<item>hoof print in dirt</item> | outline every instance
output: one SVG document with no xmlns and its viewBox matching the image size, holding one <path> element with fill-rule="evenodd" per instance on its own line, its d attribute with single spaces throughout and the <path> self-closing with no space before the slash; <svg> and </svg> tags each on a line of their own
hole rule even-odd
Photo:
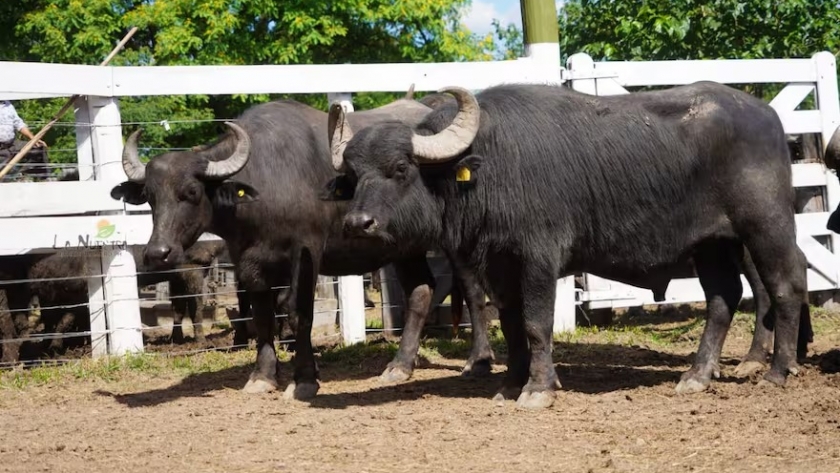
<svg viewBox="0 0 840 473">
<path fill-rule="evenodd" d="M 301 383 L 299 384 L 292 382 L 287 387 L 283 395 L 284 399 L 289 400 L 294 400 L 303 401 L 313 399 L 316 395 L 319 389 L 319 383 Z"/>
<path fill-rule="evenodd" d="M 263 379 L 250 379 L 243 388 L 242 391 L 248 394 L 259 394 L 272 392 L 277 391 L 279 387 L 276 381 L 270 381 Z"/>
</svg>

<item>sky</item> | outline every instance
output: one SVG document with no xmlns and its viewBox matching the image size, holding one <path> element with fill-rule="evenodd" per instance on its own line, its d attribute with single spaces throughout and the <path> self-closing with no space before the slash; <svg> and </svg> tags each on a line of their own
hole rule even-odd
<svg viewBox="0 0 840 473">
<path fill-rule="evenodd" d="M 472 0 L 472 4 L 468 12 L 466 12 L 462 20 L 465 25 L 473 32 L 482 36 L 492 31 L 492 20 L 497 19 L 501 21 L 502 26 L 512 23 L 521 29 L 521 21 L 520 4 L 519 0 Z M 563 3 L 563 0 L 558 0 L 556 3 L 558 7 Z"/>
</svg>

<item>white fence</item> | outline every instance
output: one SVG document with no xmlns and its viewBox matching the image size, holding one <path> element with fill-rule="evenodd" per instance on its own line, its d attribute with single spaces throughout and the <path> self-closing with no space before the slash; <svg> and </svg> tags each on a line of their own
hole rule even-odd
<svg viewBox="0 0 840 473">
<path fill-rule="evenodd" d="M 352 107 L 349 93 L 368 91 L 404 92 L 413 83 L 416 91 L 433 91 L 450 84 L 477 90 L 505 82 L 569 82 L 576 90 L 601 95 L 625 92 L 621 86 L 685 84 L 703 79 L 727 83 L 790 83 L 772 103 L 782 118 L 787 133 L 821 132 L 825 143 L 840 122 L 834 56 L 822 52 L 809 59 L 730 61 L 616 62 L 595 64 L 585 55 L 572 56 L 568 70 L 560 67 L 555 45 L 539 45 L 527 57 L 509 61 L 467 63 L 356 65 L 116 67 L 0 62 L 0 99 L 29 99 L 83 94 L 75 110 L 78 161 L 80 174 L 79 182 L 11 183 L 0 184 L 0 255 L 10 255 L 83 245 L 100 250 L 95 262 L 103 271 L 90 279 L 91 332 L 108 335 L 93 338 L 93 355 L 143 350 L 134 260 L 123 245 L 143 245 L 150 239 L 152 225 L 148 205 L 132 206 L 110 198 L 110 189 L 126 179 L 120 161 L 123 144 L 118 96 L 287 93 L 326 93 Z M 585 302 L 591 306 L 619 306 L 653 302 L 650 292 L 586 275 L 586 291 L 576 291 L 572 276 L 559 281 L 555 309 L 555 331 L 574 329 L 575 306 Z M 837 289 L 840 267 L 834 254 L 811 237 L 829 234 L 825 228 L 828 212 L 797 215 L 800 243 L 814 269 L 809 271 L 810 290 Z M 365 325 L 362 276 L 338 277 L 341 332 L 346 343 L 364 341 Z M 837 178 L 815 163 L 794 166 L 795 186 L 826 186 L 829 208 L 834 209 L 840 201 Z M 669 302 L 704 300 L 696 280 L 673 280 L 667 294 Z M 796 107 L 812 90 L 816 90 L 818 111 L 795 111 Z M 108 236 L 96 235 L 101 226 L 112 226 Z M 833 249 L 839 248 L 836 234 L 832 236 Z M 201 239 L 216 239 L 214 235 L 204 235 Z"/>
</svg>

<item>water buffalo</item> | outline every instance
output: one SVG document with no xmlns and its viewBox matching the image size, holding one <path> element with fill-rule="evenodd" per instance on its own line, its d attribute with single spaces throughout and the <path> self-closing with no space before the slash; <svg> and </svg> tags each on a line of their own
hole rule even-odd
<svg viewBox="0 0 840 473">
<path fill-rule="evenodd" d="M 7 299 L 6 308 L 9 312 L 0 314 L 0 332 L 4 340 L 18 340 L 29 332 L 28 321 L 29 308 L 40 312 L 40 319 L 44 324 L 44 333 L 65 333 L 69 331 L 90 331 L 90 313 L 87 304 L 89 300 L 87 279 L 79 276 L 98 273 L 102 270 L 90 268 L 86 252 L 73 249 L 63 249 L 51 254 L 36 254 L 3 257 L 3 272 L 0 279 L 8 282 L 0 287 Z M 204 282 L 215 257 L 225 250 L 223 242 L 213 241 L 209 242 L 198 242 L 186 250 L 184 263 L 175 267 L 176 271 L 164 273 L 152 272 L 142 264 L 143 246 L 132 246 L 128 247 L 136 261 L 138 286 L 142 287 L 162 282 L 169 282 L 173 316 L 172 342 L 183 343 L 184 339 L 181 323 L 185 314 L 192 320 L 196 342 L 205 343 L 203 327 L 203 297 Z M 20 342 L 4 342 L 3 362 L 13 362 L 18 360 Z M 65 347 L 63 338 L 55 338 L 49 341 L 46 348 L 51 351 L 57 351 Z M 9 284 L 8 281 L 24 281 L 30 282 Z"/>
<path fill-rule="evenodd" d="M 345 172 L 329 185 L 352 197 L 352 207 L 343 220 L 347 234 L 388 241 L 408 241 L 441 246 L 457 264 L 472 267 L 497 306 L 509 351 L 507 375 L 497 398 L 517 397 L 517 406 L 542 409 L 553 404 L 559 381 L 553 368 L 551 334 L 556 279 L 582 271 L 614 279 L 644 279 L 647 275 L 671 271 L 692 258 L 707 298 L 708 319 L 694 364 L 682 377 L 675 390 L 684 394 L 708 388 L 734 311 L 742 295 L 740 262 L 746 247 L 770 299 L 775 318 L 774 351 L 771 367 L 763 379 L 780 386 L 789 373 L 797 371 L 796 342 L 800 314 L 807 309 L 806 262 L 796 246 L 791 162 L 782 125 L 774 109 L 753 96 L 716 83 L 702 82 L 667 90 L 597 98 L 559 86 L 512 84 L 488 88 L 476 96 L 458 87 L 443 90 L 456 96 L 457 106 L 445 105 L 434 110 L 416 127 L 397 122 L 382 123 L 353 132 L 341 109 L 332 108 L 334 164 Z"/>
<path fill-rule="evenodd" d="M 381 377 L 386 381 L 398 381 L 410 378 L 418 349 L 420 333 L 429 311 L 434 281 L 426 260 L 427 244 L 405 240 L 398 242 L 343 237 L 343 221 L 347 204 L 321 200 L 324 184 L 336 175 L 330 160 L 327 113 L 288 99 L 250 107 L 234 123 L 228 122 L 229 132 L 213 143 L 188 151 L 167 153 L 153 157 L 145 166 L 137 156 L 138 129 L 127 138 L 122 161 L 128 180 L 113 189 L 111 196 L 135 204 L 147 202 L 152 206 L 154 229 L 144 255 L 151 266 L 163 268 L 181 261 L 184 247 L 191 245 L 204 231 L 216 234 L 226 240 L 240 287 L 246 289 L 257 332 L 257 363 L 243 390 L 249 393 L 269 392 L 279 388 L 279 373 L 274 343 L 274 309 L 277 299 L 276 287 L 288 286 L 284 299 L 297 322 L 294 377 L 284 396 L 302 400 L 314 396 L 319 389 L 317 368 L 312 351 L 311 340 L 315 283 L 318 273 L 329 276 L 367 273 L 393 262 L 407 299 L 407 322 L 398 352 Z M 431 109 L 415 101 L 403 99 L 377 109 L 353 113 L 349 120 L 361 127 L 390 119 L 416 125 Z M 485 330 L 474 331 L 472 352 L 464 373 L 489 372 L 492 355 Z M 483 314 L 484 297 L 471 298 L 470 314 Z M 458 273 L 467 286 L 477 287 L 468 270 Z"/>
<path fill-rule="evenodd" d="M 734 371 L 736 377 L 747 377 L 764 367 L 772 352 L 773 341 L 774 315 L 771 310 L 770 299 L 747 251 L 741 263 L 741 268 L 754 296 L 756 318 L 753 338 L 749 351 Z M 693 262 L 689 257 L 682 265 L 676 265 L 666 270 L 637 274 L 613 275 L 617 281 L 634 286 L 651 290 L 656 302 L 664 301 L 667 288 L 672 279 L 697 277 Z M 797 352 L 799 358 L 806 358 L 808 343 L 814 341 L 809 310 L 803 309 L 800 322 Z M 457 335 L 459 325 L 463 317 L 462 298 L 459 285 L 453 285 L 451 297 L 452 309 L 453 332 Z M 451 94 L 434 93 L 425 96 L 420 101 L 435 109 L 446 103 L 456 106 L 457 102 Z M 827 164 L 837 167 L 840 163 L 834 156 L 840 156 L 840 130 L 836 140 L 831 141 L 833 147 L 826 152 Z M 828 225 L 832 230 L 832 220 L 840 222 L 840 213 L 835 211 Z M 719 366 L 713 372 L 715 377 L 719 377 Z M 804 254 L 797 248 L 801 258 L 805 258 Z M 835 226 L 840 230 L 840 223 Z"/>
</svg>

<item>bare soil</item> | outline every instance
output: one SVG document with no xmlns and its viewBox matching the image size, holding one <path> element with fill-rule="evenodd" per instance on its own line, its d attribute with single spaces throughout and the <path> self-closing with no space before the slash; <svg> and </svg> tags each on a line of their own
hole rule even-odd
<svg viewBox="0 0 840 473">
<path fill-rule="evenodd" d="M 201 369 L 185 374 L 136 370 L 113 376 L 67 378 L 0 389 L 0 471 L 111 472 L 375 472 L 624 472 L 635 471 L 678 472 L 827 472 L 840 471 L 840 351 L 840 334 L 835 325 L 820 325 L 806 368 L 783 389 L 758 385 L 758 379 L 734 379 L 730 374 L 750 344 L 749 328 L 734 328 L 725 345 L 722 377 L 707 392 L 680 397 L 672 391 L 682 372 L 689 368 L 703 323 L 684 318 L 657 328 L 648 323 L 613 330 L 583 331 L 555 343 L 556 367 L 563 386 L 553 408 L 536 412 L 518 410 L 512 401 L 499 405 L 490 400 L 504 373 L 504 353 L 497 344 L 497 365 L 489 379 L 460 378 L 464 349 L 450 340 L 426 340 L 413 380 L 394 386 L 383 386 L 376 379 L 389 360 L 388 343 L 371 346 L 367 357 L 339 357 L 335 348 L 321 349 L 321 390 L 312 402 L 285 401 L 280 393 L 247 395 L 239 391 L 247 379 L 255 352 L 223 355 L 247 360 L 222 369 Z M 282 363 L 284 381 L 291 376 L 291 363 Z"/>
</svg>

